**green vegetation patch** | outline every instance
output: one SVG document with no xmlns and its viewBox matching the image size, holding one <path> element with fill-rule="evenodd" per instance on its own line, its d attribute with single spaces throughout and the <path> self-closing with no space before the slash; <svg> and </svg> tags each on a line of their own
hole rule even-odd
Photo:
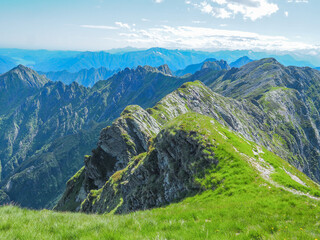
<svg viewBox="0 0 320 240">
<path fill-rule="evenodd" d="M 205 169 L 203 175 L 196 175 L 194 181 L 203 187 L 203 191 L 195 195 L 165 207 L 119 215 L 112 215 L 124 202 L 122 197 L 115 199 L 115 207 L 109 215 L 90 215 L 75 213 L 60 213 L 49 211 L 32 211 L 10 206 L 0 208 L 0 239 L 220 239 L 319 239 L 320 233 L 319 223 L 320 213 L 320 202 L 308 197 L 294 194 L 276 186 L 262 177 L 260 172 L 249 161 L 259 162 L 263 167 L 271 166 L 274 172 L 270 176 L 271 180 L 286 187 L 316 195 L 319 187 L 308 178 L 276 155 L 246 140 L 240 135 L 232 132 L 210 117 L 190 113 L 181 116 L 171 121 L 165 125 L 165 131 L 173 135 L 181 131 L 185 132 L 200 142 L 202 147 L 202 155 L 216 162 Z M 111 178 L 114 183 L 119 184 L 124 176 L 132 173 L 126 171 L 145 163 L 149 153 L 143 153 L 131 160 L 127 168 L 114 174 Z M 100 190 L 90 192 L 91 197 L 98 198 L 102 194 Z M 287 172 L 299 178 L 305 185 L 302 185 L 293 180 Z M 148 151 L 153 151 L 154 143 Z M 202 168 L 195 164 L 195 168 Z"/>
</svg>

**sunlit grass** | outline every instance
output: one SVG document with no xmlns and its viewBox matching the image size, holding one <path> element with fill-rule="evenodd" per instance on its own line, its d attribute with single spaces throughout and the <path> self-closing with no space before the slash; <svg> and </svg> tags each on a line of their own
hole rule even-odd
<svg viewBox="0 0 320 240">
<path fill-rule="evenodd" d="M 207 191 L 199 195 L 187 199 L 182 202 L 162 208 L 122 215 L 88 215 L 76 213 L 59 213 L 47 210 L 39 211 L 33 211 L 10 206 L 0 208 L 0 239 L 236 239 L 315 239 L 320 237 L 319 203 L 306 197 L 296 196 L 273 187 L 268 188 L 251 183 L 248 188 L 237 192 L 230 196 L 226 194 L 217 194 L 213 191 Z"/>
<path fill-rule="evenodd" d="M 144 211 L 140 211 L 123 215 L 89 215 L 77 213 L 55 212 L 47 210 L 37 211 L 22 209 L 12 206 L 7 206 L 0 208 L 0 239 L 127 239 L 249 239 L 320 239 L 320 220 L 319 201 L 303 196 L 295 195 L 275 186 L 263 179 L 255 169 L 246 161 L 247 157 L 256 158 L 252 150 L 257 147 L 256 144 L 248 142 L 211 119 L 211 118 L 194 114 L 188 114 L 176 119 L 172 124 L 167 126 L 167 130 L 175 134 L 178 125 L 181 131 L 189 131 L 197 129 L 201 133 L 199 141 L 206 139 L 205 143 L 220 143 L 214 145 L 215 158 L 219 160 L 219 164 L 205 172 L 204 176 L 194 179 L 207 190 L 201 193 L 165 207 Z M 304 192 L 317 193 L 319 187 L 308 178 L 275 155 L 264 149 L 261 155 L 267 163 L 272 165 L 276 175 L 272 179 L 280 184 Z M 300 178 L 307 186 L 301 186 L 287 175 L 283 168 Z"/>
</svg>

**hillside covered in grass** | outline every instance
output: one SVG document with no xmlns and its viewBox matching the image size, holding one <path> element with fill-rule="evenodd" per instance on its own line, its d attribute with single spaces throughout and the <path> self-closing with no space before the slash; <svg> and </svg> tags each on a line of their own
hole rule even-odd
<svg viewBox="0 0 320 240">
<path fill-rule="evenodd" d="M 318 224 L 320 187 L 303 174 L 275 155 L 264 148 L 246 140 L 241 136 L 232 132 L 212 118 L 197 114 L 191 113 L 179 117 L 169 122 L 154 140 L 147 154 L 133 160 L 120 174 L 115 173 L 106 184 L 101 192 L 86 201 L 91 201 L 92 207 L 97 206 L 103 202 L 105 207 L 112 199 L 106 198 L 105 192 L 112 188 L 117 198 L 113 199 L 115 208 L 111 209 L 102 215 L 88 215 L 81 213 L 54 212 L 46 210 L 40 211 L 25 210 L 10 206 L 0 208 L 0 238 L 7 239 L 316 239 L 320 237 L 319 222 Z M 146 192 L 156 191 L 161 194 L 161 175 L 147 180 L 147 184 L 141 186 L 139 182 L 131 183 L 132 192 L 124 195 L 125 186 L 130 183 L 141 169 L 145 172 L 152 169 L 150 161 L 155 161 L 154 151 L 164 152 L 167 145 L 162 142 L 183 138 L 188 139 L 197 147 L 186 149 L 177 161 L 169 162 L 168 176 L 171 181 L 169 188 L 178 182 L 178 175 L 187 169 L 193 174 L 183 179 L 184 188 L 193 190 L 178 198 L 171 204 L 165 203 L 160 207 L 149 210 L 133 212 L 127 211 L 132 203 L 129 198 L 135 194 L 135 199 L 143 201 L 148 196 Z M 197 158 L 192 159 L 189 154 L 195 149 Z M 181 145 L 176 145 L 176 149 L 181 149 Z"/>
<path fill-rule="evenodd" d="M 123 71 L 110 80 L 97 83 L 90 91 L 102 92 L 117 89 L 126 97 L 116 102 L 124 108 L 120 116 L 109 126 L 102 129 L 96 147 L 90 155 L 85 155 L 83 165 L 67 183 L 66 189 L 59 201 L 50 201 L 52 196 L 36 189 L 25 195 L 23 189 L 16 192 L 20 199 L 27 199 L 31 207 L 38 201 L 57 202 L 53 212 L 45 210 L 37 212 L 10 206 L 0 208 L 0 239 L 186 239 L 318 239 L 320 234 L 318 221 L 319 215 L 320 187 L 316 182 L 319 178 L 317 120 L 319 115 L 315 107 L 316 98 L 307 100 L 301 95 L 308 87 L 299 91 L 295 89 L 301 81 L 285 68 L 273 60 L 269 59 L 250 63 L 238 70 L 218 70 L 205 68 L 190 77 L 173 78 L 166 67 L 158 69 L 147 67 Z M 82 146 L 93 139 L 91 135 L 83 131 L 82 138 L 72 134 L 69 141 L 57 141 L 54 153 L 61 161 L 66 170 L 83 159 L 74 159 L 82 153 Z M 244 97 L 228 95 L 228 87 L 234 87 L 234 73 L 243 76 L 238 89 L 254 93 Z M 31 182 L 11 178 L 11 184 L 6 184 L 4 189 L 9 188 L 11 192 L 19 186 L 32 186 Z M 143 82 L 142 86 L 123 92 L 121 82 Z M 276 73 L 254 81 L 255 77 L 265 66 Z M 125 107 L 126 99 L 132 99 L 136 92 L 142 98 L 136 104 Z M 54 181 L 37 181 L 52 193 L 58 187 L 52 187 Z M 26 168 L 23 173 L 32 177 L 32 162 L 27 161 L 21 166 Z M 306 74 L 310 71 L 311 76 L 316 76 L 310 69 L 292 69 L 309 80 Z M 288 83 L 278 84 L 279 74 L 286 71 Z M 168 91 L 179 83 L 184 83 L 181 87 L 162 98 Z M 157 86 L 155 94 L 145 95 L 150 86 Z M 33 161 L 41 165 L 43 155 L 39 154 Z M 4 192 L 0 192 L 0 200 L 10 201 Z M 208 87 L 199 81 L 187 82 L 198 76 Z M 101 123 L 95 126 L 96 131 L 107 124 Z M 110 111 L 114 105 L 106 97 Z M 246 71 L 249 67 L 255 69 L 248 75 Z M 144 96 L 149 96 L 152 100 L 145 101 Z M 44 179 L 56 175 L 49 173 Z M 74 142 L 81 147 L 74 149 Z M 67 147 L 68 151 L 58 151 Z M 152 108 L 143 109 L 152 104 Z"/>
</svg>

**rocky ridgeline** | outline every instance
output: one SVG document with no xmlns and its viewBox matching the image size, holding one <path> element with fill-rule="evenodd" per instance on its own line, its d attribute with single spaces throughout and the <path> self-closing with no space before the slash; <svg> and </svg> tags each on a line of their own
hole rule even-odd
<svg viewBox="0 0 320 240">
<path fill-rule="evenodd" d="M 319 135 L 320 129 L 320 115 L 318 110 L 320 106 L 320 72 L 308 67 L 286 67 L 282 65 L 274 59 L 270 58 L 252 62 L 239 69 L 233 69 L 214 79 L 207 78 L 202 79 L 212 90 L 221 94 L 227 97 L 231 97 L 241 101 L 245 100 L 249 101 L 260 108 L 266 115 L 264 122 L 271 138 L 266 138 L 264 146 L 273 145 L 268 142 L 278 141 L 280 143 L 270 148 L 276 152 L 281 151 L 281 148 L 290 153 L 287 160 L 316 181 L 320 181 L 319 169 L 320 151 L 320 139 Z"/>
<path fill-rule="evenodd" d="M 225 97 L 213 92 L 200 82 L 185 83 L 178 89 L 164 98 L 152 108 L 146 111 L 137 106 L 130 106 L 123 112 L 121 117 L 114 122 L 112 126 L 102 130 L 98 145 L 91 156 L 87 156 L 85 160 L 85 167 L 72 179 L 68 183 L 66 192 L 55 208 L 57 210 L 65 210 L 91 212 L 125 212 L 159 206 L 181 199 L 189 193 L 199 190 L 199 186 L 193 185 L 192 168 L 182 163 L 188 159 L 195 165 L 198 161 L 204 165 L 213 163 L 196 151 L 205 146 L 197 142 L 193 136 L 178 131 L 173 136 L 166 128 L 167 124 L 177 117 L 189 112 L 193 112 L 212 117 L 222 124 L 245 138 L 263 146 L 291 162 L 318 181 L 318 167 L 310 167 L 305 159 L 300 143 L 309 141 L 307 136 L 298 131 L 288 128 L 283 131 L 283 122 L 270 117 L 267 111 L 258 104 L 249 100 L 237 100 Z M 282 142 L 286 138 L 293 138 L 297 136 L 301 137 L 301 142 L 292 141 Z M 292 157 L 292 149 L 296 149 L 297 155 Z M 316 151 L 313 145 L 306 144 L 310 149 Z M 176 171 L 171 172 L 172 166 L 177 166 Z M 290 99 L 285 103 L 295 100 L 288 95 Z M 178 173 L 180 168 L 184 169 L 182 173 Z M 192 133 L 197 136 L 197 132 Z M 195 155 L 197 160 L 193 159 Z"/>
<path fill-rule="evenodd" d="M 0 98 L 2 106 L 8 106 L 8 108 L 1 108 L 0 112 L 5 111 L 0 117 L 0 157 L 2 169 L 0 167 L 0 185 L 5 193 L 9 195 L 11 201 L 18 203 L 26 207 L 38 208 L 49 207 L 63 191 L 65 183 L 83 164 L 82 156 L 90 152 L 94 145 L 101 129 L 119 116 L 125 107 L 130 104 L 138 104 L 144 107 L 151 107 L 163 97 L 180 86 L 185 80 L 172 77 L 169 67 L 164 65 L 157 68 L 145 66 L 121 71 L 108 80 L 100 81 L 90 89 L 75 83 L 66 85 L 61 82 L 52 82 L 28 68 L 20 66 L 7 73 L 0 76 L 0 92 L 4 93 Z"/>
<path fill-rule="evenodd" d="M 45 85 L 39 88 L 32 88 L 31 95 L 22 103 L 18 103 L 5 118 L 0 118 L 1 135 L 0 154 L 2 166 L 2 189 L 14 201 L 28 207 L 51 207 L 62 192 L 64 184 L 83 164 L 82 156 L 88 153 L 96 143 L 100 130 L 118 116 L 128 104 L 136 104 L 143 108 L 154 107 L 146 110 L 136 107 L 122 114 L 112 127 L 105 129 L 98 146 L 90 157 L 86 157 L 85 168 L 69 181 L 66 202 L 71 203 L 65 209 L 80 210 L 80 205 L 92 190 L 102 189 L 109 177 L 139 155 L 145 153 L 150 146 L 145 139 L 153 139 L 158 132 L 148 132 L 149 126 L 158 125 L 159 130 L 175 118 L 190 111 L 213 117 L 232 130 L 276 153 L 316 181 L 320 182 L 319 159 L 319 140 L 320 120 L 318 111 L 320 100 L 320 72 L 309 68 L 285 67 L 273 59 L 264 59 L 251 62 L 240 68 L 230 68 L 222 61 L 209 63 L 192 76 L 174 77 L 166 65 L 157 68 L 145 66 L 121 71 L 108 80 L 98 82 L 91 90 L 74 83 L 68 86 L 61 83 L 40 83 Z M 206 86 L 193 80 L 201 80 Z M 183 85 L 187 80 L 192 82 Z M 15 69 L 23 73 L 23 69 Z M 132 110 L 137 109 L 138 115 Z M 179 90 L 171 92 L 180 86 Z"/>
</svg>

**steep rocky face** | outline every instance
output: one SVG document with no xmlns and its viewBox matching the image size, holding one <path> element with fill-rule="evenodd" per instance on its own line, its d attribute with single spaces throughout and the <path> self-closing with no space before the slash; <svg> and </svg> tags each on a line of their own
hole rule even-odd
<svg viewBox="0 0 320 240">
<path fill-rule="evenodd" d="M 109 177 L 116 171 L 123 169 L 133 157 L 143 152 L 147 151 L 150 138 L 159 132 L 160 128 L 160 124 L 144 110 L 137 106 L 130 106 L 125 109 L 121 117 L 114 122 L 110 127 L 108 127 L 101 132 L 98 144 L 98 148 L 94 150 L 92 156 L 86 158 L 85 163 L 86 178 L 93 183 L 95 188 L 101 188 Z"/>
<path fill-rule="evenodd" d="M 289 161 L 293 163 L 301 170 L 319 181 L 319 162 L 320 156 L 319 139 L 319 121 L 320 117 L 318 111 L 320 96 L 318 89 L 320 85 L 320 76 L 319 72 L 311 68 L 289 67 L 283 66 L 274 59 L 264 59 L 252 62 L 239 69 L 233 69 L 216 78 L 207 79 L 202 80 L 215 91 L 220 93 L 225 96 L 232 97 L 238 99 L 247 99 L 259 106 L 268 116 L 272 120 L 276 135 L 272 138 L 280 137 L 282 144 L 289 151 L 293 153 Z"/>
<path fill-rule="evenodd" d="M 180 200 L 201 190 L 201 185 L 196 183 L 193 178 L 203 176 L 205 168 L 217 163 L 213 157 L 214 153 L 208 155 L 205 150 L 209 143 L 204 144 L 205 139 L 195 131 L 193 132 L 186 132 L 179 129 L 175 130 L 167 129 L 158 134 L 154 141 L 150 152 L 146 155 L 140 155 L 131 161 L 127 168 L 121 171 L 115 173 L 100 191 L 101 193 L 98 198 L 96 192 L 91 192 L 81 206 L 81 210 L 88 213 L 92 212 L 101 213 L 113 211 L 117 213 L 125 213 L 138 210 L 161 206 Z"/>
<path fill-rule="evenodd" d="M 116 118 L 127 105 L 137 103 L 145 107 L 150 107 L 164 96 L 178 87 L 184 80 L 165 75 L 156 68 L 146 67 L 134 69 L 126 69 L 107 81 L 100 81 L 91 89 L 83 87 L 76 83 L 67 86 L 61 82 L 50 82 L 38 89 L 17 106 L 11 109 L 11 113 L 0 117 L 0 156 L 2 168 L 2 180 L 1 185 L 12 200 L 28 207 L 36 208 L 48 206 L 62 193 L 64 184 L 83 164 L 82 156 L 90 152 L 97 142 L 92 139 L 98 138 L 100 129 Z M 97 131 L 97 123 L 102 124 Z M 86 140 L 78 141 L 86 136 Z M 4 188 L 9 183 L 10 188 Z M 124 124 L 131 124 L 129 120 Z M 82 134 L 81 130 L 87 131 Z"/>
<path fill-rule="evenodd" d="M 136 156 L 147 151 L 149 147 L 148 140 L 157 134 L 162 126 L 176 117 L 188 112 L 195 112 L 215 117 L 222 124 L 242 133 L 250 139 L 250 133 L 255 131 L 258 125 L 264 126 L 258 122 L 264 117 L 259 115 L 259 110 L 253 105 L 249 107 L 246 103 L 240 103 L 235 100 L 226 98 L 214 93 L 199 82 L 185 84 L 176 91 L 170 94 L 162 100 L 153 108 L 147 110 L 147 112 L 135 106 L 129 107 L 123 112 L 122 117 L 115 121 L 113 125 L 107 128 L 101 132 L 98 148 L 94 150 L 91 157 L 86 157 L 85 164 L 85 170 L 86 179 L 83 185 L 86 186 L 87 191 L 101 189 L 107 180 L 109 176 L 122 169 Z M 70 202 L 75 203 L 80 197 L 74 194 L 72 188 L 68 188 L 56 209 L 63 209 L 63 205 L 61 201 L 70 205 Z M 255 123 L 250 126 L 243 123 L 248 122 Z M 77 210 L 81 206 L 78 205 Z"/>
<path fill-rule="evenodd" d="M 290 67 L 286 67 L 282 65 L 273 58 L 268 58 L 257 61 L 254 61 L 248 64 L 244 68 L 231 70 L 227 72 L 222 76 L 216 79 L 212 79 L 211 82 L 207 82 L 210 87 L 215 91 L 220 93 L 225 96 L 237 98 L 239 99 L 257 97 L 265 91 L 267 91 L 272 87 L 283 87 L 292 88 L 301 91 L 306 91 L 311 90 L 311 88 L 319 85 L 320 73 L 315 70 L 310 68 Z"/>
<path fill-rule="evenodd" d="M 222 60 L 218 61 L 208 61 L 204 62 L 204 63 L 201 68 L 202 69 L 208 69 L 217 71 L 224 70 L 229 70 L 230 68 L 230 67 L 226 61 Z"/>
<path fill-rule="evenodd" d="M 12 114 L 3 116 L 0 127 L 1 131 L 0 150 L 0 156 L 3 167 L 3 179 L 8 176 L 27 158 L 47 144 L 51 142 L 55 139 L 69 134 L 73 134 L 83 127 L 86 122 L 87 115 L 86 111 L 78 111 L 78 107 L 81 100 L 85 98 L 88 90 L 76 84 L 66 86 L 59 82 L 54 84 L 50 83 L 42 88 L 34 95 L 27 98 L 19 107 L 15 108 Z"/>
<path fill-rule="evenodd" d="M 49 82 L 49 80 L 42 76 L 40 76 L 34 71 L 21 65 L 4 74 L 0 75 L 0 105 L 3 106 L 0 110 L 0 114 L 8 114 L 12 109 L 20 104 L 29 96 L 36 93 L 39 89 Z"/>
<path fill-rule="evenodd" d="M 85 158 L 84 177 L 81 184 L 77 185 L 82 187 L 86 193 L 84 196 L 81 191 L 75 195 L 72 181 L 68 184 L 67 189 L 64 195 L 58 204 L 56 209 L 64 208 L 64 204 L 76 206 L 78 203 L 77 209 L 91 190 L 102 188 L 109 177 L 115 172 L 125 168 L 132 158 L 148 150 L 150 144 L 149 140 L 160 131 L 160 124 L 139 106 L 129 106 L 123 111 L 122 116 L 115 121 L 111 126 L 106 128 L 101 131 L 100 137 L 97 148 L 92 151 L 92 156 L 86 156 Z"/>
<path fill-rule="evenodd" d="M 34 71 L 22 65 L 18 66 L 7 73 L 1 75 L 0 87 L 3 89 L 4 88 L 8 90 L 12 88 L 39 88 L 45 85 L 48 81 L 49 80 L 44 77 L 40 76 Z"/>
<path fill-rule="evenodd" d="M 150 116 L 144 119 L 150 119 L 154 118 L 161 128 L 183 114 L 193 112 L 212 117 L 221 124 L 238 133 L 246 139 L 261 145 L 274 152 L 288 161 L 315 180 L 319 181 L 319 174 L 317 133 L 311 129 L 313 122 L 305 115 L 308 109 L 300 106 L 299 91 L 282 88 L 270 91 L 263 97 L 263 101 L 270 103 L 265 105 L 254 100 L 243 100 L 239 101 L 231 98 L 224 97 L 212 91 L 199 82 L 185 83 L 177 90 L 167 96 L 147 111 Z M 144 148 L 140 151 L 129 151 L 132 147 L 129 141 L 124 147 L 125 159 L 119 161 L 119 167 L 105 174 L 104 185 L 101 177 L 92 176 L 91 182 L 100 181 L 102 183 L 91 185 L 87 190 L 88 195 L 82 206 L 82 211 L 93 212 L 105 212 L 115 208 L 117 212 L 136 210 L 139 204 L 146 208 L 157 206 L 168 203 L 163 198 L 164 190 L 159 188 L 156 192 L 149 189 L 144 194 L 151 198 L 145 201 L 136 197 L 127 199 L 131 191 L 141 193 L 142 189 L 134 190 L 137 186 L 132 186 L 127 182 L 135 182 L 143 185 L 145 180 L 151 178 L 151 175 L 161 176 L 159 168 L 159 162 L 166 162 L 169 155 L 179 162 L 179 154 L 173 150 L 173 146 L 178 146 L 179 150 L 185 145 L 192 149 L 184 139 L 180 139 L 184 144 L 180 146 L 178 141 L 172 140 L 170 144 L 156 145 L 161 135 L 159 133 L 154 141 L 155 145 Z M 101 164 L 107 164 L 117 165 L 116 155 L 112 160 L 100 152 L 97 156 L 93 150 L 96 161 L 86 162 L 85 172 L 89 169 L 98 169 Z M 124 172 L 134 172 L 137 163 L 142 172 L 138 177 L 129 178 Z M 67 196 L 73 196 L 72 190 L 65 192 L 63 202 L 75 202 L 74 198 L 69 200 Z M 116 189 L 120 188 L 123 195 L 118 195 L 114 185 L 121 176 L 127 176 L 121 179 L 121 183 L 116 184 Z M 113 134 L 113 139 L 121 139 L 121 131 Z M 158 183 L 154 182 L 147 185 L 164 186 L 164 182 Z M 104 199 L 114 199 L 108 204 L 103 204 Z M 148 157 L 153 156 L 149 166 L 149 158 L 144 155 L 149 150 Z M 59 210 L 64 205 L 60 203 L 56 209 Z M 76 209 L 81 209 L 80 200 Z M 179 184 L 177 180 L 169 185 Z M 118 119 L 115 123 L 123 121 L 123 119 Z M 158 149 L 166 153 L 158 153 Z M 172 191 L 172 199 L 176 199 Z M 170 139 L 167 135 L 163 140 Z M 297 113 L 301 117 L 294 117 Z M 150 172 L 144 169 L 145 165 Z M 186 186 L 180 186 L 182 190 Z M 117 207 L 121 203 L 122 208 Z M 309 128 L 304 126 L 310 124 Z M 121 153 L 116 154 L 121 157 Z M 153 147 L 157 150 L 152 151 Z M 130 188 L 126 189 L 127 184 Z M 165 147 L 161 149 L 160 145 Z M 140 159 L 147 159 L 146 161 Z"/>
<path fill-rule="evenodd" d="M 172 72 L 167 64 L 163 64 L 165 65 L 162 65 L 159 67 L 158 68 L 159 71 L 167 75 L 172 76 L 173 76 Z"/>
<path fill-rule="evenodd" d="M 106 81 L 100 81 L 91 89 L 94 91 L 104 93 L 104 98 L 99 101 L 108 103 L 100 110 L 104 112 L 93 118 L 97 121 L 101 121 L 103 119 L 108 119 L 112 116 L 119 116 L 128 103 L 138 105 L 145 108 L 152 106 L 163 97 L 179 87 L 182 83 L 186 82 L 186 79 L 177 78 L 167 75 L 165 75 L 156 68 L 148 66 L 140 66 L 135 69 L 126 68 L 126 69 L 116 74 Z M 96 103 L 96 99 L 92 97 L 88 99 L 90 105 Z"/>
<path fill-rule="evenodd" d="M 83 197 L 84 169 L 80 170 L 68 183 L 68 190 L 55 208 L 57 210 L 69 210 L 82 211 L 88 213 L 126 213 L 138 210 L 143 210 L 166 205 L 207 190 L 213 191 L 215 195 L 215 190 L 223 188 L 230 190 L 230 195 L 237 191 L 238 184 L 248 184 L 263 181 L 258 188 L 274 186 L 290 193 L 309 197 L 318 200 L 319 192 L 311 192 L 309 187 L 319 187 L 281 159 L 267 150 L 252 142 L 249 142 L 240 135 L 223 126 L 213 118 L 193 113 L 187 113 L 169 121 L 153 139 L 147 151 L 132 158 L 128 163 L 126 167 L 113 173 L 111 177 L 107 179 L 103 187 L 90 190 L 86 198 L 81 202 L 80 198 Z M 309 193 L 298 191 L 298 184 L 305 187 Z M 274 178 L 281 174 L 280 178 Z"/>
</svg>

